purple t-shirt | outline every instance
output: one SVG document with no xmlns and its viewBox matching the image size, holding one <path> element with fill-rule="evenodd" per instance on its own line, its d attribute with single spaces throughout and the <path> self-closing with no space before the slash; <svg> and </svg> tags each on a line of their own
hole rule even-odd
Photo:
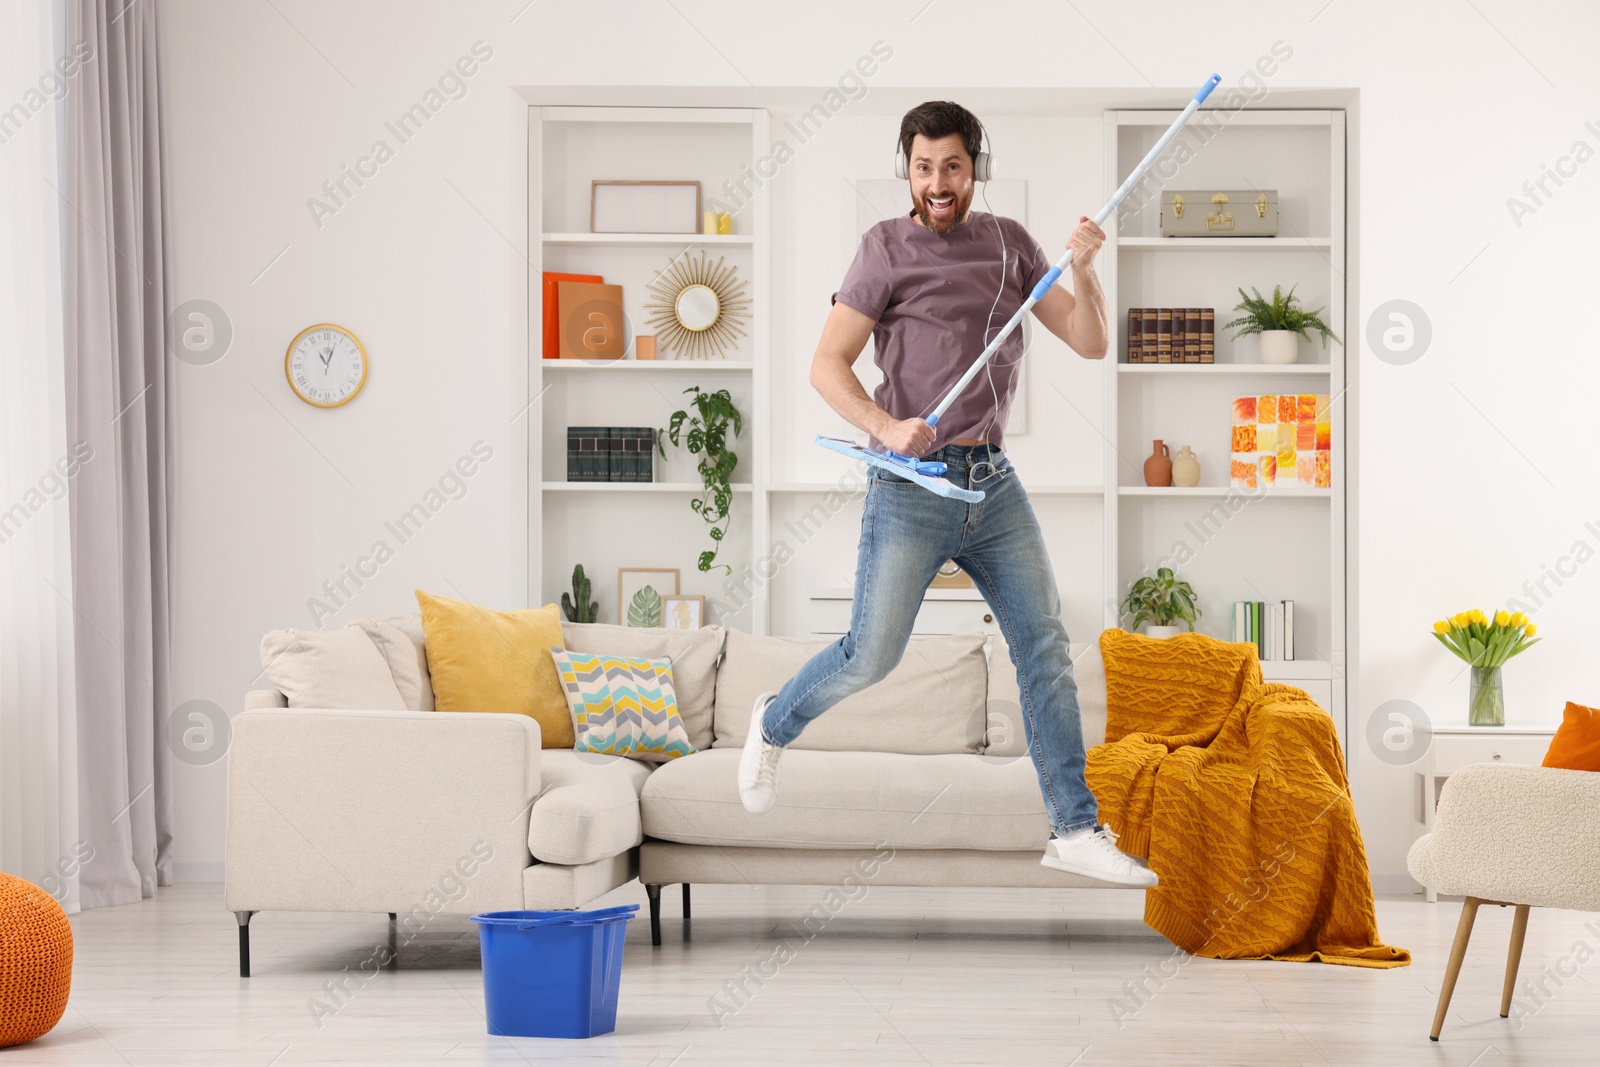
<svg viewBox="0 0 1600 1067">
<path fill-rule="evenodd" d="M 967 218 L 943 235 L 917 224 L 910 214 L 876 224 L 864 234 L 856 256 L 833 299 L 874 319 L 874 360 L 885 376 L 873 395 L 875 402 L 897 420 L 927 416 L 1020 306 L 1051 265 L 1040 245 L 1015 220 L 970 209 Z M 1020 323 L 990 360 L 994 394 L 983 370 L 971 380 L 936 426 L 935 450 L 956 439 L 985 437 L 999 449 L 1015 389 L 1017 363 L 1022 356 L 1022 328 Z M 1001 283 L 1001 226 L 1005 232 L 1004 288 L 995 302 Z"/>
</svg>

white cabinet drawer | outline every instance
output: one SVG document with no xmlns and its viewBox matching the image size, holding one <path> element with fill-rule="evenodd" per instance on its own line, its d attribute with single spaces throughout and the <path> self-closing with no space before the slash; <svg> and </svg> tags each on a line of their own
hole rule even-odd
<svg viewBox="0 0 1600 1067">
<path fill-rule="evenodd" d="M 1463 766 L 1475 763 L 1502 763 L 1528 765 L 1540 765 L 1552 740 L 1549 735 L 1510 734 L 1501 736 L 1468 736 L 1436 734 L 1432 738 L 1431 756 L 1433 773 L 1438 776 L 1449 775 Z"/>
</svg>

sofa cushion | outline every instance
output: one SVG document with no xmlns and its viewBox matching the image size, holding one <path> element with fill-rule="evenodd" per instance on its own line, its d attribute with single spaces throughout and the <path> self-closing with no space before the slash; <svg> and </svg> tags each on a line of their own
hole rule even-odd
<svg viewBox="0 0 1600 1067">
<path fill-rule="evenodd" d="M 651 838 L 685 843 L 733 846 L 864 848 L 882 845 L 899 848 L 966 848 L 996 851 L 1042 848 L 1051 833 L 1036 773 L 1030 759 L 953 754 L 927 755 L 854 751 L 826 752 L 795 750 L 786 753 L 781 763 L 776 806 L 764 815 L 754 817 L 743 809 L 736 786 L 739 750 L 713 749 L 659 766 L 645 782 L 641 800 L 644 833 Z"/>
<path fill-rule="evenodd" d="M 444 712 L 518 713 L 531 717 L 540 725 L 542 749 L 572 749 L 575 739 L 570 713 L 548 647 L 562 642 L 559 611 L 554 603 L 537 609 L 499 611 L 417 590 L 437 710 Z"/>
<path fill-rule="evenodd" d="M 983 633 L 913 637 L 901 662 L 884 680 L 846 698 L 808 725 L 790 748 L 835 751 L 876 751 L 920 755 L 981 752 L 985 729 L 986 666 Z M 823 639 L 755 636 L 729 629 L 725 653 L 716 677 L 715 749 L 743 746 L 755 698 L 762 692 L 777 692 L 810 658 L 833 642 Z"/>
<path fill-rule="evenodd" d="M 285 695 L 288 707 L 354 710 L 407 710 L 384 658 L 360 628 L 347 628 L 329 631 L 274 630 L 264 635 L 260 648 L 263 671 L 274 687 Z"/>
<path fill-rule="evenodd" d="M 1002 636 L 992 638 L 989 654 L 987 734 L 984 754 L 999 756 L 1017 756 L 1027 753 L 1026 729 L 1023 719 L 1016 670 L 1010 659 L 1009 647 Z M 1104 742 L 1106 722 L 1106 691 L 1104 666 L 1097 640 L 1075 645 L 1072 650 L 1074 680 L 1077 685 L 1084 743 L 1086 750 Z"/>
<path fill-rule="evenodd" d="M 551 645 L 550 650 L 571 711 L 576 738 L 575 751 L 619 755 L 651 762 L 663 762 L 693 753 L 678 709 L 670 658 L 630 658 L 570 651 Z"/>
<path fill-rule="evenodd" d="M 541 753 L 541 791 L 530 813 L 528 840 L 530 852 L 541 862 L 576 865 L 614 856 L 642 842 L 639 795 L 654 765 L 616 756 L 551 749 Z"/>
<path fill-rule="evenodd" d="M 697 750 L 710 747 L 713 735 L 712 712 L 718 657 L 722 650 L 725 632 L 721 626 L 708 626 L 688 631 L 629 627 L 607 624 L 582 624 L 562 621 L 565 648 L 572 651 L 636 658 L 668 658 L 671 662 L 679 709 L 690 742 Z"/>
<path fill-rule="evenodd" d="M 399 618 L 386 620 L 362 619 L 348 624 L 363 631 L 384 658 L 407 710 L 435 710 L 435 703 L 420 624 L 419 615 L 414 636 L 399 624 Z"/>
</svg>

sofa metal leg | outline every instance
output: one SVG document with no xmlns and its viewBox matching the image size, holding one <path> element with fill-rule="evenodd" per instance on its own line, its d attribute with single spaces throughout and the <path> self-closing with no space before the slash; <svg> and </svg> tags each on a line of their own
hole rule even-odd
<svg viewBox="0 0 1600 1067">
<path fill-rule="evenodd" d="M 397 921 L 397 913 L 393 912 L 387 913 L 389 922 L 392 924 Z"/>
<path fill-rule="evenodd" d="M 1433 1041 L 1438 1040 L 1472 931 L 1477 910 L 1482 901 L 1478 898 L 1468 896 L 1464 899 L 1457 931 L 1442 985 L 1430 1036 Z"/>
<path fill-rule="evenodd" d="M 234 913 L 238 924 L 239 942 L 239 973 L 241 978 L 250 978 L 250 956 L 249 923 L 255 912 L 251 911 L 238 911 Z"/>
<path fill-rule="evenodd" d="M 660 897 L 662 885 L 658 883 L 647 883 L 646 888 L 649 900 L 652 945 L 658 948 L 661 944 L 660 915 L 661 902 Z"/>
<path fill-rule="evenodd" d="M 1526 905 L 1516 905 L 1501 1003 L 1500 1014 L 1501 1018 L 1507 1018 L 1513 997 L 1515 982 L 1524 945 L 1530 906 Z"/>
<path fill-rule="evenodd" d="M 691 887 L 689 883 L 682 884 L 682 916 L 686 919 L 691 917 L 691 900 L 690 893 Z"/>
</svg>

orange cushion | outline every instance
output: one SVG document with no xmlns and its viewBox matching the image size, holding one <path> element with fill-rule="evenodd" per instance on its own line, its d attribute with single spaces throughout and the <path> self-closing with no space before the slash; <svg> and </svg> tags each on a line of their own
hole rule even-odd
<svg viewBox="0 0 1600 1067">
<path fill-rule="evenodd" d="M 1556 731 L 1542 766 L 1600 772 L 1600 710 L 1568 702 L 1565 709 L 1563 724 Z"/>
<path fill-rule="evenodd" d="M 0 1048 L 29 1042 L 51 1030 L 64 1014 L 70 992 L 73 958 L 73 933 L 63 908 L 40 887 L 9 874 L 0 873 Z"/>
</svg>

